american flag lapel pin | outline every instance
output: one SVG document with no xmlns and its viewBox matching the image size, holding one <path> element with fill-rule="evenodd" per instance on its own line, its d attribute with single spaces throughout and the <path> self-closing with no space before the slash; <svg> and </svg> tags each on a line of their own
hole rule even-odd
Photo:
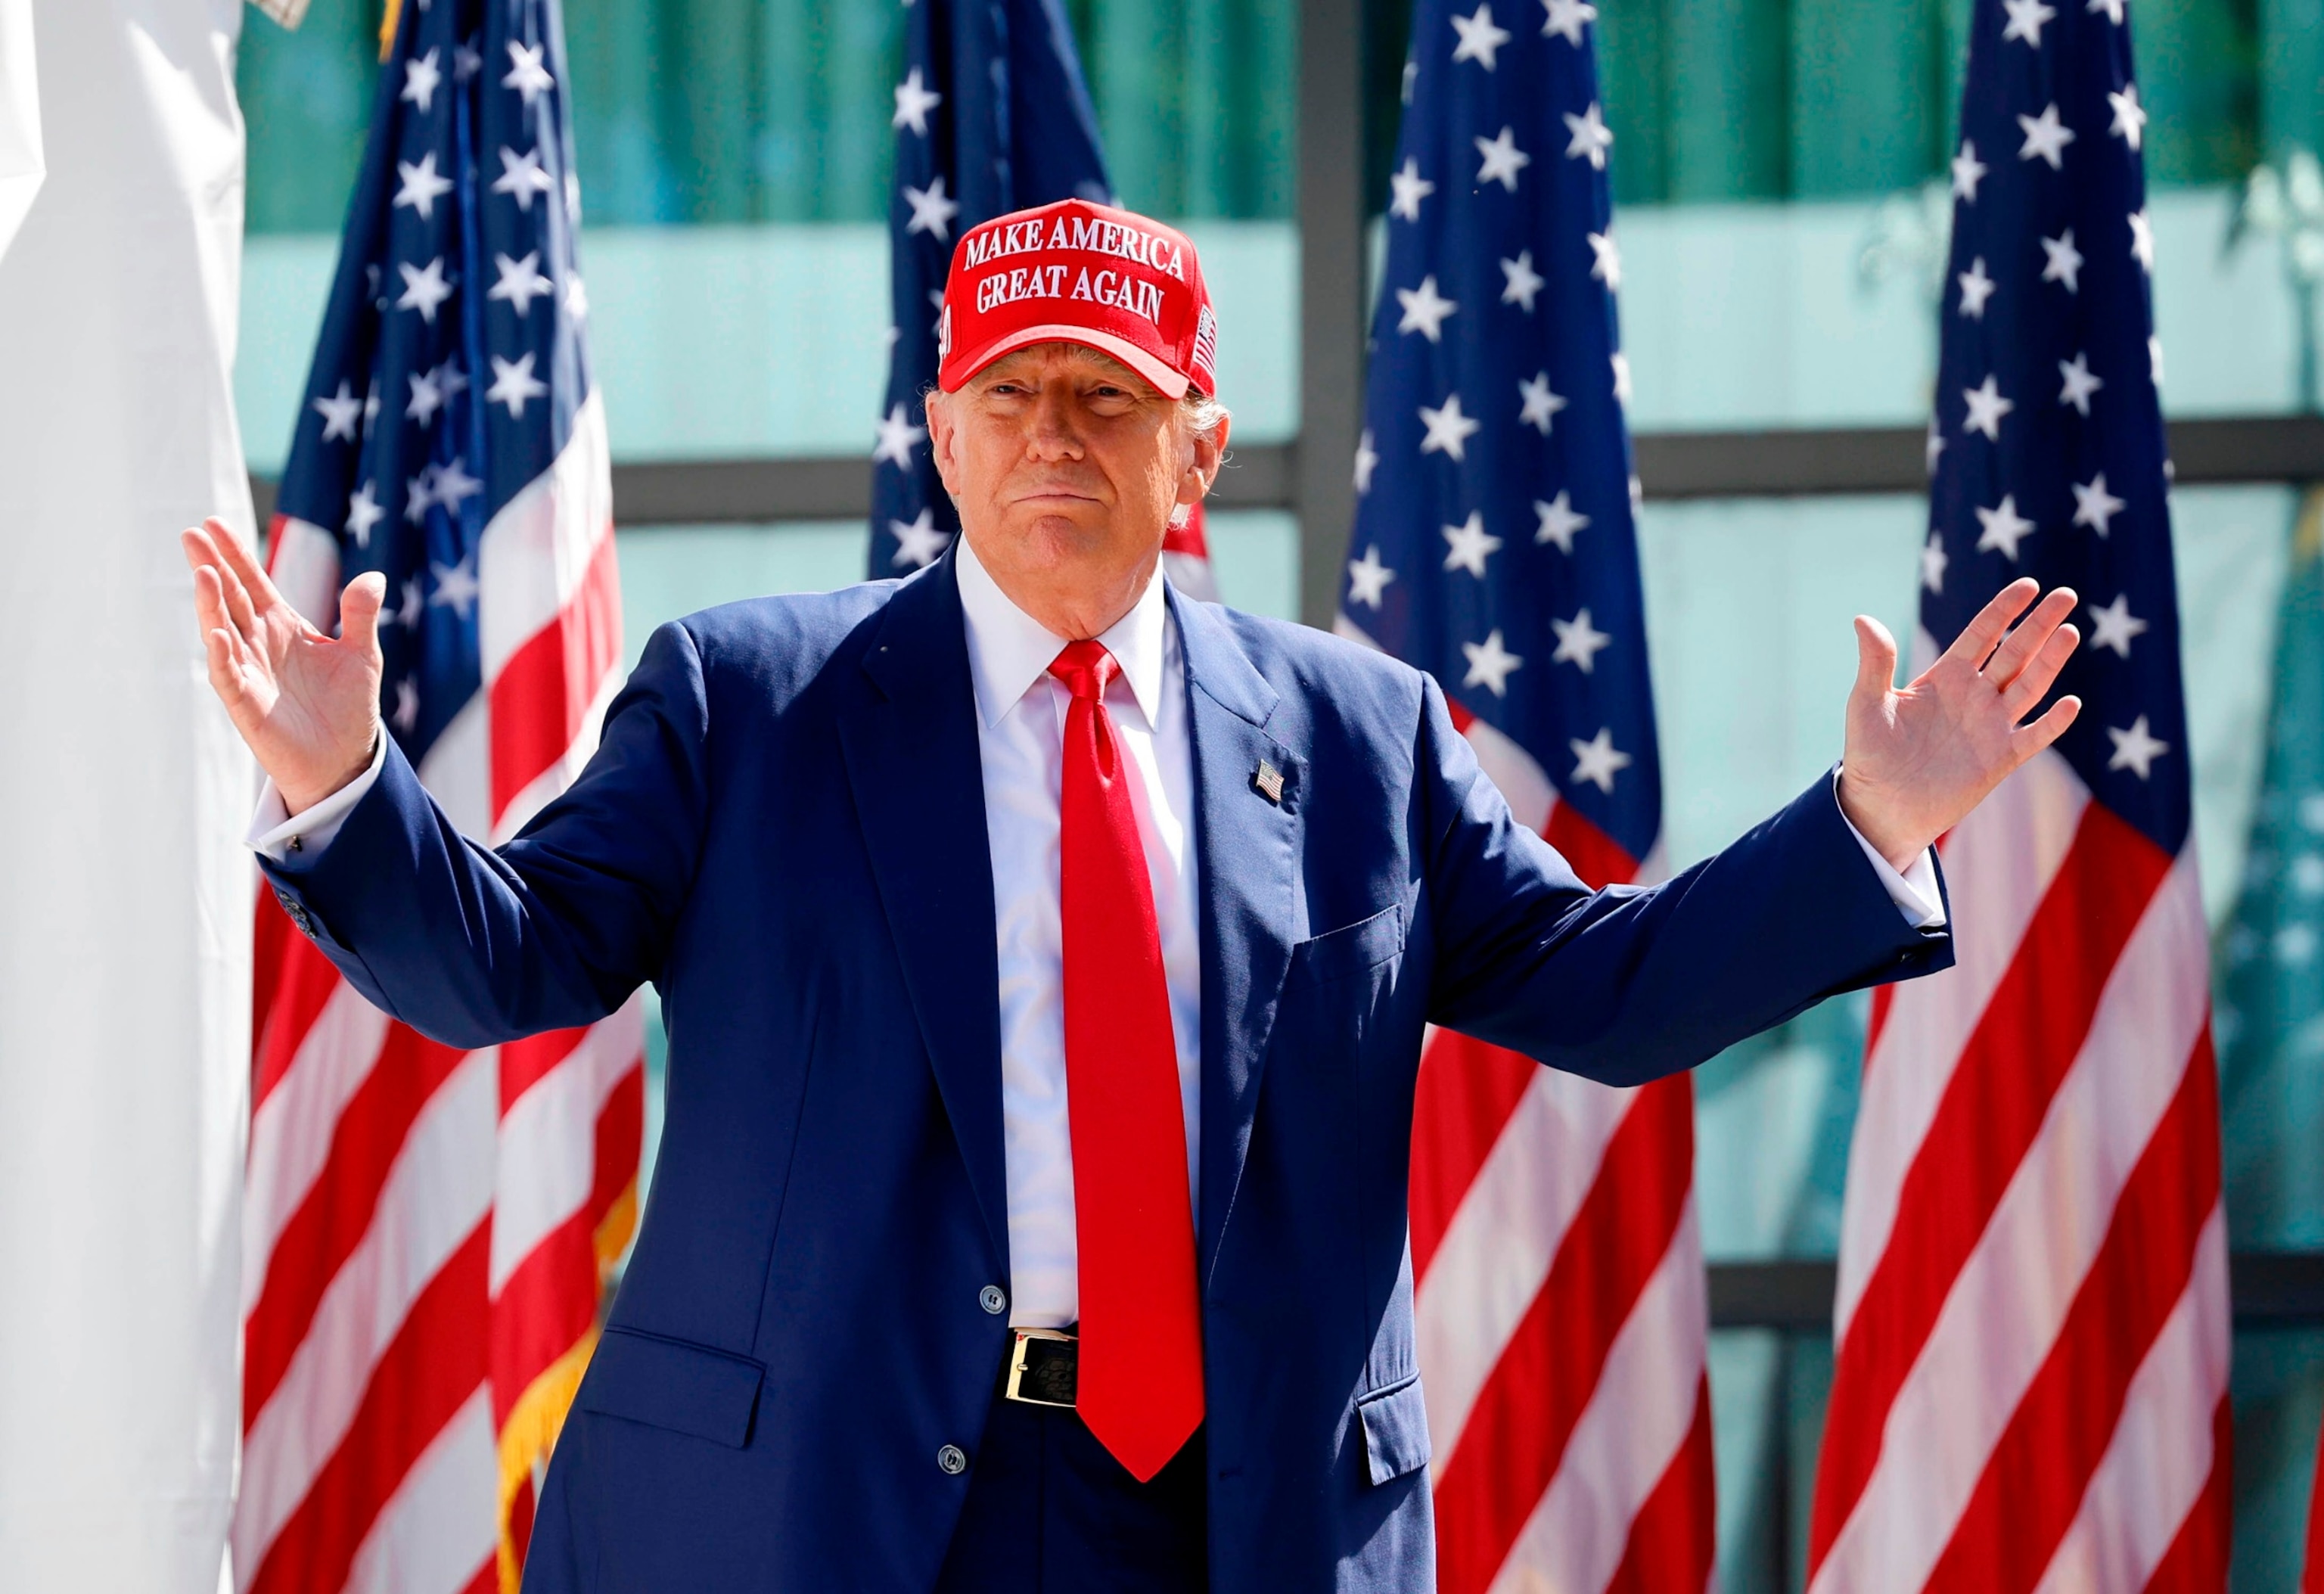
<svg viewBox="0 0 2324 1594">
<path fill-rule="evenodd" d="M 1261 759 L 1253 778 L 1254 788 L 1270 803 L 1279 806 L 1282 800 L 1284 786 L 1284 776 L 1270 761 Z"/>
</svg>

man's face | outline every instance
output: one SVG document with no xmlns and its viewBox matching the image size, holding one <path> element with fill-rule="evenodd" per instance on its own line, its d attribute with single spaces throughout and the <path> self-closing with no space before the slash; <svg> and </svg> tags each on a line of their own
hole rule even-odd
<svg viewBox="0 0 2324 1594">
<path fill-rule="evenodd" d="M 1061 342 L 1018 350 L 986 367 L 954 394 L 934 397 L 927 410 L 936 460 L 979 558 L 1011 596 L 1050 624 L 1040 610 L 1062 608 L 1101 631 L 1132 603 L 1154 568 L 1176 507 L 1198 501 L 1217 467 L 1226 427 L 1210 439 L 1196 439 L 1180 418 L 1181 406 L 1104 355 Z"/>
</svg>

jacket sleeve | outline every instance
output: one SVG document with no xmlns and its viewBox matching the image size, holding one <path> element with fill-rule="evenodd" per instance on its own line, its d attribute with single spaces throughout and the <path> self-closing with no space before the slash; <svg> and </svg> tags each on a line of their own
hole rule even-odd
<svg viewBox="0 0 2324 1594">
<path fill-rule="evenodd" d="M 608 711 L 598 750 L 575 784 L 498 851 L 463 837 L 426 791 L 400 751 L 390 745 L 379 777 L 326 849 L 261 865 L 293 922 L 316 941 L 352 983 L 382 1009 L 443 1044 L 472 1048 L 601 1018 L 658 971 L 695 875 L 707 815 L 706 699 L 701 659 L 691 634 L 677 622 L 655 631 L 635 672 Z"/>
<path fill-rule="evenodd" d="M 1689 1067 L 1835 993 L 1946 968 L 1952 957 L 1948 928 L 1916 929 L 1906 922 L 1840 815 L 1830 775 L 1721 852 L 1655 886 L 1587 889 L 1555 850 L 1517 823 L 1452 723 L 1434 679 L 1425 684 L 1416 762 L 1425 883 L 1435 942 L 1429 1001 L 1431 1020 L 1608 1084 L 1633 1085 Z"/>
</svg>

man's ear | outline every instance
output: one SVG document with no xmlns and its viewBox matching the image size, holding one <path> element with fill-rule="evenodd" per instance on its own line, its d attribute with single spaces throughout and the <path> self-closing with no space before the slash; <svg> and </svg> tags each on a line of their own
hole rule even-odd
<svg viewBox="0 0 2324 1594">
<path fill-rule="evenodd" d="M 1225 453 L 1231 419 L 1223 415 L 1207 436 L 1190 434 L 1187 438 L 1188 463 L 1182 475 L 1178 502 L 1190 505 L 1204 499 L 1214 483 Z"/>
<path fill-rule="evenodd" d="M 932 456 L 947 494 L 957 500 L 956 476 L 957 464 L 954 447 L 958 435 L 948 409 L 948 396 L 939 389 L 932 389 L 924 399 L 924 410 L 930 438 Z"/>
</svg>

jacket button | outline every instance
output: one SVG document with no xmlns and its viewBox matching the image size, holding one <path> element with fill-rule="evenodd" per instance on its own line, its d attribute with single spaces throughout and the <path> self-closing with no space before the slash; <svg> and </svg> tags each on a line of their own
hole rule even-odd
<svg viewBox="0 0 2324 1594">
<path fill-rule="evenodd" d="M 979 1303 L 985 1313 L 995 1315 L 1001 1313 L 1006 1309 L 1007 1298 L 1005 1292 L 999 1285 L 988 1285 L 979 1292 Z"/>
<path fill-rule="evenodd" d="M 965 1471 L 968 1462 L 965 1453 L 959 1446 L 945 1443 L 937 1452 L 936 1460 L 941 1470 L 949 1476 L 956 1476 Z"/>
</svg>

